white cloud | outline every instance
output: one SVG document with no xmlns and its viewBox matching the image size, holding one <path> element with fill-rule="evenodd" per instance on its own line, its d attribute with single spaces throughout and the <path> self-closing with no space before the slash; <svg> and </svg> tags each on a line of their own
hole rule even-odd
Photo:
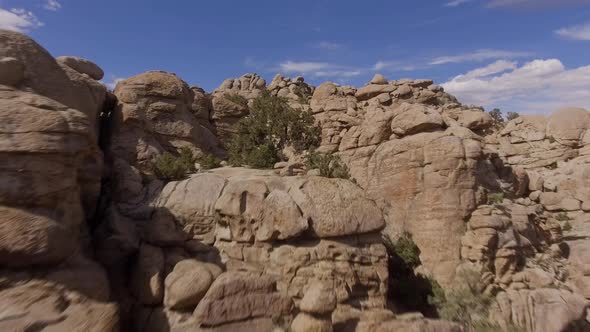
<svg viewBox="0 0 590 332">
<path fill-rule="evenodd" d="M 376 62 L 372 69 L 372 70 L 376 71 L 385 70 L 408 71 L 412 71 L 417 69 L 420 67 L 418 66 L 402 62 L 400 61 L 381 61 L 381 60 Z"/>
<path fill-rule="evenodd" d="M 504 72 L 508 70 L 513 70 L 517 68 L 517 63 L 512 61 L 499 60 L 489 65 L 481 68 L 474 69 L 463 75 L 458 75 L 455 79 L 459 81 L 468 80 L 476 78 L 480 78 Z"/>
<path fill-rule="evenodd" d="M 447 7 L 456 7 L 461 5 L 473 1 L 471 0 L 455 0 L 448 2 L 444 5 Z"/>
<path fill-rule="evenodd" d="M 111 90 L 114 90 L 118 82 L 125 80 L 125 78 L 118 77 L 114 75 L 110 75 L 110 80 L 107 82 L 102 81 L 102 82 L 105 86 Z"/>
<path fill-rule="evenodd" d="M 590 0 L 488 0 L 488 7 L 523 7 L 536 8 L 552 6 L 564 6 L 584 4 L 590 4 Z"/>
<path fill-rule="evenodd" d="M 530 56 L 532 54 L 527 52 L 511 51 L 488 49 L 483 49 L 472 52 L 463 54 L 447 56 L 438 57 L 434 59 L 429 63 L 432 65 L 438 65 L 452 63 L 475 62 L 479 61 L 483 61 L 493 59 L 511 59 L 513 58 Z"/>
<path fill-rule="evenodd" d="M 317 48 L 323 49 L 326 50 L 336 50 L 342 48 L 343 45 L 333 42 L 326 41 L 322 41 L 317 44 Z"/>
<path fill-rule="evenodd" d="M 310 75 L 315 77 L 348 78 L 360 75 L 364 72 L 362 69 L 321 62 L 301 62 L 287 61 L 279 64 L 279 70 L 288 74 Z"/>
<path fill-rule="evenodd" d="M 23 32 L 43 26 L 43 23 L 39 21 L 35 15 L 31 11 L 27 11 L 21 8 L 14 8 L 10 10 L 7 10 L 0 8 L 0 29 L 4 29 L 16 31 Z"/>
<path fill-rule="evenodd" d="M 507 111 L 513 111 L 525 113 L 547 113 L 559 107 L 578 106 L 590 109 L 590 66 L 567 69 L 559 59 L 539 59 L 524 64 L 520 67 L 513 67 L 513 63 L 496 63 L 458 76 L 442 85 L 446 91 L 457 96 L 463 103 L 481 105 L 488 107 L 500 107 Z"/>
<path fill-rule="evenodd" d="M 331 65 L 327 63 L 319 62 L 299 62 L 287 61 L 280 64 L 281 70 L 287 73 L 307 73 L 314 72 L 326 69 L 330 67 Z"/>
<path fill-rule="evenodd" d="M 579 25 L 563 28 L 554 32 L 562 37 L 575 40 L 579 40 L 590 41 L 590 22 L 585 24 Z"/>
<path fill-rule="evenodd" d="M 61 9 L 62 5 L 56 0 L 46 0 L 46 2 L 44 6 L 45 9 L 52 11 L 56 11 L 60 9 Z"/>
</svg>

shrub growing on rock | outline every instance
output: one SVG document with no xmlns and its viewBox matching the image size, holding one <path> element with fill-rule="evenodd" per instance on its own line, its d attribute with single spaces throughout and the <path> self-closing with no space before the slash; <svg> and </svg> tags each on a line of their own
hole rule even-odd
<svg viewBox="0 0 590 332">
<path fill-rule="evenodd" d="M 515 112 L 508 112 L 507 115 L 507 120 L 510 121 L 515 119 L 519 117 L 520 117 L 519 113 Z"/>
<path fill-rule="evenodd" d="M 213 155 L 211 154 L 204 154 L 196 160 L 199 164 L 201 167 L 201 169 L 206 170 L 220 167 L 221 165 L 221 160 Z"/>
<path fill-rule="evenodd" d="M 183 179 L 188 173 L 196 171 L 194 165 L 195 159 L 193 153 L 190 148 L 186 147 L 179 148 L 179 156 L 174 156 L 167 152 L 155 158 L 152 163 L 152 170 L 158 178 L 169 181 Z"/>
<path fill-rule="evenodd" d="M 427 316 L 432 317 L 436 317 L 436 312 L 433 306 L 429 304 L 428 299 L 435 294 L 442 292 L 442 290 L 437 282 L 420 274 L 415 273 L 415 268 L 421 264 L 419 256 L 420 250 L 414 242 L 409 233 L 404 233 L 396 242 L 392 241 L 389 237 L 385 236 L 383 240 L 388 253 L 389 286 L 388 297 L 399 309 L 406 311 L 419 311 Z"/>
<path fill-rule="evenodd" d="M 276 163 L 283 159 L 281 153 L 284 147 L 291 146 L 299 153 L 319 146 L 320 128 L 314 125 L 315 120 L 310 112 L 293 110 L 284 98 L 272 96 L 268 93 L 264 93 L 254 100 L 249 115 L 243 118 L 238 122 L 236 130 L 237 132 L 229 147 L 230 163 L 237 166 L 246 165 L 256 168 L 270 168 Z"/>
<path fill-rule="evenodd" d="M 434 291 L 432 296 L 428 299 L 430 304 L 436 307 L 439 316 L 443 319 L 456 322 L 462 325 L 466 331 L 471 332 L 501 331 L 501 327 L 492 322 L 488 319 L 490 307 L 493 302 L 493 298 L 483 293 L 481 282 L 481 274 L 473 270 L 465 270 L 457 275 L 457 286 L 447 291 L 439 287 Z M 516 326 L 510 325 L 506 328 L 511 332 L 523 331 Z"/>
<path fill-rule="evenodd" d="M 342 162 L 339 156 L 330 154 L 322 154 L 315 152 L 311 152 L 307 157 L 306 165 L 308 169 L 319 169 L 320 173 L 320 176 L 331 178 L 337 178 L 350 179 L 351 176 L 349 170 L 348 166 Z"/>
<path fill-rule="evenodd" d="M 495 108 L 493 110 L 489 111 L 489 115 L 491 116 L 494 121 L 494 122 L 496 125 L 500 125 L 504 123 L 505 121 L 503 117 L 501 109 Z"/>
<path fill-rule="evenodd" d="M 236 104 L 243 106 L 247 106 L 248 104 L 248 100 L 244 97 L 238 94 L 224 94 L 224 98 Z"/>
<path fill-rule="evenodd" d="M 490 205 L 500 204 L 503 202 L 504 198 L 504 194 L 502 193 L 489 193 L 487 196 L 487 204 Z"/>
</svg>

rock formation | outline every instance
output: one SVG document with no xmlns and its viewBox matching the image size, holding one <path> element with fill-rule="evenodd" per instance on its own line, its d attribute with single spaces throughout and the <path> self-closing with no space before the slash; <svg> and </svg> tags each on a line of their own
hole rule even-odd
<svg viewBox="0 0 590 332">
<path fill-rule="evenodd" d="M 430 80 L 390 80 L 379 74 L 360 89 L 328 82 L 314 88 L 302 79 L 276 75 L 269 85 L 256 73 L 225 81 L 211 95 L 171 73 L 151 71 L 120 81 L 112 94 L 98 81 L 105 75 L 100 67 L 89 60 L 69 56 L 56 58 L 23 34 L 0 30 L 0 147 L 1 151 L 0 220 L 0 331 L 101 331 L 462 331 L 459 324 L 398 311 L 387 291 L 392 281 L 386 244 L 410 233 L 420 251 L 420 265 L 413 272 L 436 281 L 449 290 L 455 287 L 463 270 L 479 271 L 478 285 L 492 300 L 488 319 L 505 329 L 516 326 L 530 332 L 587 331 L 590 294 L 590 158 L 590 114 L 585 109 L 562 109 L 549 116 L 522 116 L 500 126 L 483 110 L 463 105 Z M 316 170 L 307 170 L 300 155 L 284 150 L 289 160 L 276 164 L 274 170 L 222 167 L 192 174 L 181 180 L 166 182 L 154 176 L 153 159 L 186 147 L 196 156 L 213 155 L 224 159 L 237 122 L 249 113 L 253 100 L 264 93 L 285 98 L 293 108 L 312 112 L 322 132 L 318 151 L 339 156 L 350 170 L 353 180 L 321 178 Z"/>
</svg>

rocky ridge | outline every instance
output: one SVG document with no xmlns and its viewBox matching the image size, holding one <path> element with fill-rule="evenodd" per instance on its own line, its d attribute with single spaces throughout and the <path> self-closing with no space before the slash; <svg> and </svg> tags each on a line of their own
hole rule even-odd
<svg viewBox="0 0 590 332">
<path fill-rule="evenodd" d="M 450 289 L 461 269 L 481 270 L 483 291 L 495 299 L 489 316 L 502 326 L 516 325 L 528 331 L 588 331 L 587 308 L 590 297 L 588 195 L 587 149 L 590 114 L 582 109 L 561 109 L 549 117 L 521 116 L 495 131 L 493 119 L 486 112 L 463 105 L 430 80 L 388 80 L 380 74 L 360 89 L 328 82 L 313 88 L 300 77 L 291 79 L 278 74 L 269 85 L 256 73 L 225 81 L 211 95 L 197 87 L 190 87 L 174 74 L 154 70 L 120 81 L 112 94 L 99 82 L 104 72 L 91 61 L 74 57 L 54 58 L 31 39 L 21 34 L 0 30 L 0 144 L 3 154 L 0 231 L 0 320 L 1 330 L 180 331 L 271 331 L 276 328 L 297 331 L 460 331 L 457 324 L 397 312 L 388 296 L 388 254 L 381 236 L 394 240 L 409 232 L 421 251 L 418 271 Z M 248 113 L 252 100 L 265 91 L 288 99 L 293 108 L 312 111 L 322 131 L 320 152 L 339 155 L 348 166 L 354 181 L 313 176 L 294 154 L 274 171 L 224 167 L 191 175 L 184 180 L 165 183 L 152 174 L 149 163 L 157 156 L 186 146 L 197 155 L 210 154 L 225 158 L 224 145 L 232 139 L 233 125 Z"/>
</svg>

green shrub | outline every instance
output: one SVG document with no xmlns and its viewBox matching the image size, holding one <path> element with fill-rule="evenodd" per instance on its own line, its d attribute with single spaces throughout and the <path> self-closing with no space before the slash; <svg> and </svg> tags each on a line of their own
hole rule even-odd
<svg viewBox="0 0 590 332">
<path fill-rule="evenodd" d="M 561 221 L 568 221 L 572 219 L 564 212 L 559 212 L 555 217 L 556 220 Z"/>
<path fill-rule="evenodd" d="M 195 171 L 194 165 L 195 159 L 190 148 L 186 147 L 179 148 L 179 156 L 174 156 L 167 152 L 155 158 L 152 163 L 152 170 L 157 177 L 163 180 L 171 181 L 172 180 L 178 180 L 184 178 L 189 173 Z"/>
<path fill-rule="evenodd" d="M 236 104 L 247 107 L 248 105 L 248 100 L 244 97 L 238 94 L 224 94 L 224 98 Z"/>
<path fill-rule="evenodd" d="M 510 121 L 515 119 L 519 117 L 520 117 L 519 113 L 515 112 L 508 112 L 507 115 L 507 120 Z"/>
<path fill-rule="evenodd" d="M 310 152 L 307 157 L 306 165 L 308 169 L 319 169 L 321 176 L 331 178 L 337 178 L 350 179 L 351 176 L 349 170 L 348 166 L 342 162 L 339 156 L 331 154 L 322 154 L 315 152 Z"/>
<path fill-rule="evenodd" d="M 488 112 L 488 113 L 492 118 L 493 119 L 496 126 L 503 126 L 503 125 L 505 121 L 503 117 L 501 109 L 495 108 L 493 110 Z"/>
<path fill-rule="evenodd" d="M 394 243 L 387 236 L 384 240 L 384 243 L 389 252 L 394 255 L 400 258 L 405 264 L 409 268 L 413 269 L 421 264 L 419 256 L 420 255 L 420 251 L 418 247 L 413 240 L 410 233 L 404 232 L 400 238 Z"/>
<path fill-rule="evenodd" d="M 569 221 L 565 221 L 565 222 L 562 226 L 562 231 L 566 231 L 567 232 L 571 231 L 573 227 L 572 226 L 570 222 Z"/>
<path fill-rule="evenodd" d="M 487 204 L 490 205 L 500 204 L 503 202 L 504 198 L 504 194 L 502 193 L 489 193 L 487 196 Z"/>
<path fill-rule="evenodd" d="M 474 271 L 466 270 L 458 275 L 458 280 L 457 287 L 446 292 L 442 291 L 438 291 L 433 297 L 429 298 L 429 302 L 436 307 L 439 315 L 443 319 L 453 321 L 462 324 L 467 331 L 478 331 L 477 327 L 482 328 L 487 325 L 491 325 L 487 320 L 489 309 L 493 299 L 481 293 L 480 282 L 481 275 Z"/>
<path fill-rule="evenodd" d="M 201 169 L 206 170 L 220 167 L 221 165 L 221 160 L 213 155 L 211 154 L 206 154 L 208 153 L 204 154 L 199 158 L 197 160 L 201 167 Z"/>
<path fill-rule="evenodd" d="M 552 136 L 548 136 L 547 138 L 551 144 L 556 142 L 556 139 Z"/>
<path fill-rule="evenodd" d="M 236 166 L 247 165 L 257 168 L 271 168 L 274 164 L 282 159 L 281 152 L 284 147 L 292 146 L 296 152 L 300 152 L 317 147 L 320 141 L 320 128 L 314 125 L 315 120 L 311 112 L 293 110 L 284 98 L 272 96 L 268 93 L 264 93 L 254 100 L 249 115 L 241 119 L 236 126 L 236 134 L 229 146 L 229 156 L 230 163 Z"/>
</svg>

